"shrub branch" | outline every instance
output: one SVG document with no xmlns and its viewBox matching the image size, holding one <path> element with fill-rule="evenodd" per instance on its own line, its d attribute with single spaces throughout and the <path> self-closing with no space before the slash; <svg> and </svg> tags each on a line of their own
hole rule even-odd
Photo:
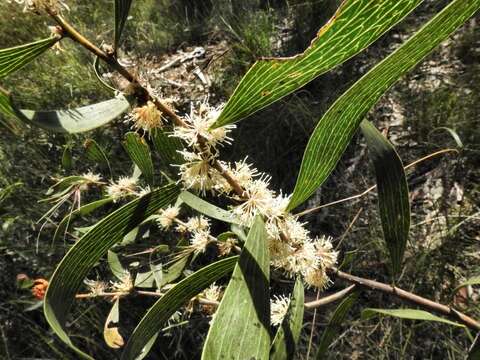
<svg viewBox="0 0 480 360">
<path fill-rule="evenodd" d="M 373 280 L 363 278 L 332 268 L 328 271 L 337 277 L 353 284 L 346 288 L 333 294 L 305 304 L 305 308 L 312 309 L 334 302 L 343 298 L 359 287 L 389 294 L 423 308 L 457 320 L 471 329 L 480 331 L 480 323 L 466 315 L 449 306 L 438 303 L 402 289 Z M 166 115 L 177 126 L 188 126 L 172 109 L 150 93 L 139 81 L 137 77 L 119 63 L 113 51 L 104 51 L 95 45 L 81 34 L 60 15 L 52 9 L 47 9 L 48 13 L 62 29 L 64 34 L 104 61 L 133 85 L 135 97 L 140 102 L 152 101 L 160 112 Z M 210 165 L 220 173 L 231 186 L 240 199 L 245 197 L 244 190 L 225 168 L 216 159 Z M 319 207 L 307 210 L 296 215 L 301 216 L 317 210 L 322 207 L 334 204 L 362 196 L 376 188 L 372 187 L 363 193 L 352 197 Z M 447 149 L 427 156 L 405 167 L 413 166 L 422 161 L 445 152 L 449 152 L 453 149 Z M 161 296 L 161 293 L 135 291 L 137 295 L 152 296 Z M 127 293 L 105 293 L 100 296 L 109 297 L 127 295 Z M 82 299 L 96 297 L 89 294 L 78 294 L 76 299 Z M 198 141 L 201 146 L 206 140 L 199 136 Z M 218 305 L 218 303 L 208 300 L 209 305 Z M 205 299 L 200 299 L 201 303 Z"/>
</svg>

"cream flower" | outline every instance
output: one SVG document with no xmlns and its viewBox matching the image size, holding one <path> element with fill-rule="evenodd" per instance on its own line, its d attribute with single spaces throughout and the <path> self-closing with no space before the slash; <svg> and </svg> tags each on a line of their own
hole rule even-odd
<svg viewBox="0 0 480 360">
<path fill-rule="evenodd" d="M 253 167 L 253 165 L 247 163 L 247 157 L 241 161 L 233 163 L 235 166 L 230 169 L 231 172 L 234 179 L 238 182 L 240 186 L 244 187 L 253 180 L 257 176 L 261 175 L 256 168 Z"/>
<path fill-rule="evenodd" d="M 193 232 L 191 237 L 190 240 L 190 245 L 187 247 L 195 253 L 204 253 L 208 245 L 211 241 L 211 236 L 209 232 L 205 231 L 201 230 L 203 231 L 197 231 Z"/>
<path fill-rule="evenodd" d="M 304 223 L 299 222 L 296 218 L 291 215 L 287 215 L 283 220 L 279 222 L 280 231 L 282 231 L 293 244 L 303 244 L 309 237 L 309 232 L 306 228 Z"/>
<path fill-rule="evenodd" d="M 179 207 L 174 206 L 170 206 L 165 209 L 161 210 L 160 209 L 160 214 L 158 217 L 157 221 L 161 228 L 165 229 L 166 230 L 170 228 L 174 221 L 178 216 L 180 211 Z"/>
<path fill-rule="evenodd" d="M 125 271 L 122 276 L 120 281 L 111 282 L 111 285 L 114 291 L 129 293 L 134 287 L 133 279 L 128 271 Z"/>
<path fill-rule="evenodd" d="M 179 166 L 179 173 L 181 181 L 186 189 L 193 189 L 205 194 L 207 190 L 212 190 L 217 183 L 216 179 L 220 176 L 216 170 L 212 168 L 210 164 L 213 158 L 209 157 L 205 157 L 197 153 L 186 151 L 180 151 L 186 162 L 180 165 Z"/>
<path fill-rule="evenodd" d="M 303 275 L 303 277 L 307 285 L 315 287 L 319 289 L 324 289 L 329 285 L 330 281 L 330 280 L 326 273 L 324 269 L 320 269 L 310 268 Z"/>
<path fill-rule="evenodd" d="M 185 141 L 190 146 L 194 146 L 199 148 L 198 142 L 198 138 L 202 137 L 206 146 L 214 148 L 225 143 L 230 144 L 232 140 L 228 135 L 236 126 L 234 125 L 229 125 L 210 130 L 211 125 L 215 122 L 219 115 L 223 106 L 212 107 L 206 103 L 202 103 L 197 111 L 192 108 L 190 115 L 186 115 L 185 119 L 186 126 L 176 127 L 175 128 L 172 136 L 177 137 Z"/>
<path fill-rule="evenodd" d="M 86 284 L 89 289 L 89 291 L 92 296 L 96 296 L 100 295 L 104 293 L 108 285 L 104 282 L 96 280 L 92 280 L 86 279 L 84 280 L 85 286 Z"/>
<path fill-rule="evenodd" d="M 156 128 L 161 128 L 163 125 L 163 120 L 162 111 L 158 110 L 156 106 L 152 101 L 148 101 L 146 105 L 140 107 L 134 108 L 126 120 L 133 123 L 132 127 L 137 130 L 143 130 L 149 132 Z"/>
<path fill-rule="evenodd" d="M 290 256 L 294 256 L 295 249 L 287 243 L 277 237 L 270 239 L 268 244 L 270 253 L 270 258 L 272 265 L 278 268 L 288 268 L 288 260 Z"/>
<path fill-rule="evenodd" d="M 200 215 L 200 216 L 191 217 L 185 224 L 188 231 L 192 232 L 197 231 L 208 231 L 210 227 L 210 221 L 206 218 L 204 216 Z"/>
<path fill-rule="evenodd" d="M 120 199 L 124 197 L 135 193 L 136 187 L 137 179 L 129 177 L 121 177 L 115 182 L 111 182 L 109 186 L 108 185 L 106 189 L 108 196 L 113 198 L 115 202 Z"/>
<path fill-rule="evenodd" d="M 101 182 L 101 176 L 98 174 L 94 174 L 93 172 L 89 171 L 89 172 L 82 174 L 81 177 L 83 177 L 83 182 L 79 186 L 79 190 L 84 191 L 88 190 L 89 186 L 93 184 L 100 184 Z"/>
<path fill-rule="evenodd" d="M 225 256 L 229 255 L 236 245 L 236 240 L 233 238 L 229 238 L 224 241 L 220 241 L 217 243 L 219 250 L 221 256 Z"/>
<path fill-rule="evenodd" d="M 146 195 L 150 193 L 151 191 L 151 189 L 149 185 L 145 186 L 147 187 L 140 188 L 140 190 L 137 194 L 138 197 L 141 197 Z"/>
<path fill-rule="evenodd" d="M 271 301 L 271 324 L 274 326 L 280 326 L 288 311 L 290 303 L 290 298 L 282 295 L 278 296 L 275 295 Z"/>
<path fill-rule="evenodd" d="M 285 266 L 285 270 L 293 274 L 299 273 L 303 275 L 311 269 L 315 269 L 319 268 L 320 264 L 320 259 L 316 253 L 314 243 L 309 240 L 304 243 L 302 247 L 287 257 Z"/>
<path fill-rule="evenodd" d="M 90 183 L 99 183 L 101 180 L 101 176 L 100 174 L 96 174 L 91 171 L 88 171 L 88 172 L 81 175 L 87 181 Z"/>
<path fill-rule="evenodd" d="M 313 240 L 317 256 L 319 257 L 322 268 L 327 269 L 332 267 L 337 263 L 338 252 L 333 250 L 333 248 L 330 237 L 320 237 Z"/>
<path fill-rule="evenodd" d="M 221 287 L 214 284 L 212 284 L 202 292 L 202 296 L 206 299 L 212 301 L 220 301 L 222 293 L 222 289 Z"/>
<path fill-rule="evenodd" d="M 267 210 L 271 208 L 274 201 L 274 195 L 272 191 L 268 189 L 269 184 L 268 179 L 265 177 L 260 179 L 254 180 L 246 184 L 244 191 L 246 200 L 244 202 L 233 209 L 233 213 L 239 218 L 244 225 L 250 226 L 255 216 L 258 214 L 266 215 Z"/>
</svg>

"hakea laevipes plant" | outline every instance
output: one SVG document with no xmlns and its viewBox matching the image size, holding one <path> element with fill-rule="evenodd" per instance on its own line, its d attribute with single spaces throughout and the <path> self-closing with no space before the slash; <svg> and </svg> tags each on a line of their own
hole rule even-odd
<svg viewBox="0 0 480 360">
<path fill-rule="evenodd" d="M 55 237 L 63 235 L 74 216 L 84 215 L 111 202 L 118 208 L 86 231 L 70 249 L 48 282 L 37 281 L 35 296 L 44 296 L 44 312 L 49 324 L 60 339 L 85 358 L 91 357 L 76 346 L 66 334 L 65 322 L 75 299 L 104 297 L 116 300 L 105 324 L 105 339 L 110 348 L 122 348 L 122 359 L 144 358 L 164 325 L 185 303 L 198 302 L 207 314 L 215 314 L 202 351 L 202 359 L 234 358 L 239 359 L 288 359 L 294 356 L 302 325 L 304 308 L 314 308 L 343 298 L 321 340 L 316 358 L 321 358 L 332 340 L 336 325 L 342 321 L 362 290 L 382 291 L 424 309 L 365 309 L 364 317 L 379 314 L 419 320 L 439 321 L 479 331 L 480 323 L 455 309 L 390 285 L 344 273 L 337 268 L 338 255 L 328 236 L 312 237 L 301 216 L 316 209 L 293 213 L 329 176 L 359 126 L 366 139 L 376 172 L 381 220 L 393 278 L 400 273 L 410 224 L 410 213 L 404 167 L 394 148 L 373 125 L 362 119 L 388 88 L 418 63 L 480 8 L 480 0 L 454 0 L 399 48 L 372 69 L 335 102 L 318 123 L 307 146 L 293 194 L 289 195 L 271 189 L 269 175 L 260 172 L 246 158 L 230 163 L 222 161 L 221 150 L 233 141 L 234 123 L 290 93 L 364 49 L 418 6 L 421 0 L 388 0 L 373 3 L 368 0 L 346 0 L 304 53 L 292 58 L 259 60 L 243 78 L 230 100 L 225 105 L 213 107 L 206 101 L 192 104 L 190 113 L 180 115 L 168 101 L 163 101 L 149 85 L 121 65 L 117 58 L 117 50 L 132 1 L 115 0 L 115 38 L 113 46 L 97 47 L 76 30 L 62 15 L 68 2 L 51 0 L 20 0 L 26 11 L 47 13 L 56 23 L 51 38 L 10 49 L 0 50 L 0 79 L 21 67 L 64 39 L 74 40 L 96 57 L 95 70 L 100 60 L 131 83 L 127 94 L 119 91 L 114 99 L 77 110 L 74 118 L 68 112 L 23 110 L 17 107 L 13 97 L 5 90 L 0 91 L 0 110 L 27 123 L 54 131 L 71 133 L 86 131 L 109 122 L 132 107 L 126 121 L 133 131 L 125 135 L 124 147 L 137 167 L 133 176 L 107 180 L 103 175 L 90 173 L 61 179 L 51 188 L 49 201 L 55 202 L 52 212 L 71 199 L 78 206 L 59 225 Z M 124 269 L 118 255 L 111 249 L 120 242 L 129 242 L 146 222 L 188 241 L 173 253 L 170 262 L 135 275 Z M 125 344 L 117 326 L 122 298 L 132 294 L 158 297 L 157 301 L 146 313 Z M 335 278 L 354 284 L 342 291 L 310 303 L 304 303 L 304 286 L 324 291 Z M 153 162 L 149 143 L 158 149 L 177 179 L 156 188 L 154 174 L 161 172 Z M 274 295 L 270 304 L 270 270 L 295 281 L 291 296 Z M 219 259 L 184 278 L 183 271 L 189 263 L 215 245 Z M 116 280 L 109 283 L 88 279 L 91 270 L 105 255 Z M 94 187 L 103 189 L 104 198 L 81 205 L 81 194 Z M 206 194 L 227 199 L 231 204 L 227 211 L 202 199 Z M 215 235 L 210 224 L 215 220 L 231 224 L 231 231 Z M 109 162 L 96 143 L 90 142 L 87 149 L 95 158 Z M 224 290 L 214 282 L 234 272 Z M 187 207 L 201 214 L 187 217 Z M 271 338 L 271 326 L 279 328 Z M 145 291 L 142 286 L 156 290 Z"/>
</svg>

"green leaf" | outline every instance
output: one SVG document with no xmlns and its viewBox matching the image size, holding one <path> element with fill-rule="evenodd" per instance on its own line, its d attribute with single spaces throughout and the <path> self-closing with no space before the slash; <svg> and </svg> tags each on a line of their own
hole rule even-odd
<svg viewBox="0 0 480 360">
<path fill-rule="evenodd" d="M 117 90 L 105 81 L 101 74 L 100 62 L 100 58 L 97 56 L 94 61 L 93 66 L 94 72 L 98 81 L 107 89 L 115 93 Z"/>
<path fill-rule="evenodd" d="M 85 141 L 83 145 L 85 149 L 85 153 L 87 158 L 92 161 L 97 163 L 101 166 L 106 166 L 109 170 L 111 176 L 112 172 L 110 165 L 109 160 L 104 149 L 93 139 L 90 138 Z"/>
<path fill-rule="evenodd" d="M 262 59 L 255 63 L 241 81 L 213 127 L 217 127 L 236 122 L 271 104 L 296 90 L 362 51 L 393 26 L 400 21 L 419 4 L 422 0 L 386 0 L 373 2 L 369 0 L 345 0 L 331 20 L 322 27 L 308 49 L 303 53 L 290 58 Z"/>
<path fill-rule="evenodd" d="M 289 360 L 294 358 L 296 347 L 299 340 L 303 324 L 304 308 L 304 287 L 301 278 L 298 277 L 295 284 L 288 311 L 280 327 L 277 332 L 271 347 L 270 360 Z"/>
<path fill-rule="evenodd" d="M 89 214 L 99 208 L 103 206 L 112 202 L 114 200 L 111 198 L 104 198 L 82 206 L 64 217 L 57 227 L 52 242 L 54 242 L 60 238 L 67 230 L 71 222 L 76 218 L 80 216 L 84 216 Z"/>
<path fill-rule="evenodd" d="M 162 161 L 166 166 L 181 164 L 183 160 L 182 156 L 177 152 L 183 150 L 184 147 L 180 139 L 170 136 L 165 130 L 157 128 L 151 134 L 153 143 L 156 149 L 159 154 Z"/>
<path fill-rule="evenodd" d="M 456 131 L 448 127 L 438 127 L 434 129 L 428 134 L 430 136 L 432 133 L 443 130 L 449 133 L 452 138 L 455 142 L 458 148 L 460 149 L 464 148 L 464 145 L 460 137 Z"/>
<path fill-rule="evenodd" d="M 148 354 L 155 343 L 156 340 L 158 336 L 158 333 L 156 333 L 148 342 L 143 348 L 137 357 L 135 357 L 135 360 L 141 360 L 145 358 Z"/>
<path fill-rule="evenodd" d="M 15 135 L 19 135 L 21 132 L 21 124 L 15 116 L 15 112 L 12 106 L 9 93 L 4 89 L 0 86 L 0 115 L 4 115 L 0 117 L 0 124 Z"/>
<path fill-rule="evenodd" d="M 61 163 L 62 163 L 62 168 L 67 171 L 70 171 L 72 168 L 73 167 L 73 163 L 72 150 L 70 145 L 65 145 L 64 147 L 64 151 L 63 151 Z"/>
<path fill-rule="evenodd" d="M 134 285 L 135 287 L 142 288 L 153 288 L 155 279 L 154 275 L 150 269 L 149 271 L 137 273 L 135 278 Z"/>
<path fill-rule="evenodd" d="M 43 53 L 55 44 L 61 38 L 57 37 L 51 37 L 31 43 L 10 48 L 2 49 L 0 51 L 0 79 L 4 78 L 8 75 L 18 70 Z"/>
<path fill-rule="evenodd" d="M 104 330 L 104 339 L 106 343 L 110 348 L 117 349 L 123 346 L 124 342 L 123 338 L 120 334 L 118 329 L 119 317 L 119 298 L 114 303 L 108 316 L 105 323 Z"/>
<path fill-rule="evenodd" d="M 187 205 L 193 209 L 212 218 L 222 221 L 227 223 L 240 224 L 239 220 L 235 218 L 233 214 L 210 203 L 187 191 L 183 191 L 180 195 L 180 199 Z"/>
<path fill-rule="evenodd" d="M 362 311 L 362 319 L 368 319 L 373 317 L 379 314 L 384 315 L 391 316 L 403 319 L 415 320 L 428 321 L 439 322 L 459 327 L 465 327 L 464 325 L 441 318 L 430 313 L 422 310 L 410 309 L 377 309 L 369 308 Z"/>
<path fill-rule="evenodd" d="M 151 307 L 139 323 L 130 337 L 120 359 L 125 360 L 136 359 L 137 355 L 143 354 L 142 350 L 158 332 L 162 324 L 166 322 L 175 312 L 179 308 L 204 289 L 214 282 L 230 273 L 233 269 L 239 257 L 231 257 L 219 261 L 204 267 L 186 278 L 174 286 Z"/>
<path fill-rule="evenodd" d="M 453 290 L 453 293 L 455 293 L 460 289 L 467 286 L 476 285 L 480 285 L 480 276 L 476 276 L 476 277 L 471 278 L 459 285 Z"/>
<path fill-rule="evenodd" d="M 108 250 L 107 257 L 108 264 L 111 272 L 118 280 L 123 281 L 125 277 L 125 276 L 128 272 L 122 265 L 118 256 L 115 252 Z"/>
<path fill-rule="evenodd" d="M 328 348 L 332 342 L 339 332 L 339 328 L 344 321 L 348 313 L 351 308 L 355 303 L 358 297 L 358 293 L 353 293 L 343 300 L 336 309 L 331 318 L 328 324 L 321 337 L 316 356 L 316 359 L 319 360 L 324 359 L 327 352 Z"/>
<path fill-rule="evenodd" d="M 433 49 L 450 35 L 480 8 L 480 0 L 467 1 L 463 0 L 454 0 L 399 48 L 378 64 L 351 87 L 334 103 L 318 123 L 309 141 L 303 157 L 300 171 L 294 191 L 287 210 L 292 210 L 309 198 L 331 173 L 348 145 L 362 120 L 368 112 L 388 89 L 405 74 L 412 69 L 426 57 Z M 396 4 L 404 3 L 404 1 L 384 1 L 375 3 L 391 6 L 393 11 Z M 366 1 L 370 7 L 372 1 Z"/>
<path fill-rule="evenodd" d="M 467 360 L 479 360 L 480 358 L 480 332 L 476 337 L 474 341 L 469 350 Z"/>
<path fill-rule="evenodd" d="M 130 132 L 125 135 L 125 140 L 123 143 L 124 148 L 129 155 L 132 160 L 138 167 L 144 176 L 148 184 L 153 185 L 154 179 L 154 170 L 151 155 L 150 149 L 148 145 L 142 137 L 135 132 Z"/>
<path fill-rule="evenodd" d="M 392 271 L 395 276 L 400 273 L 405 250 L 409 234 L 410 224 L 410 208 L 408 187 L 404 167 L 401 160 L 394 147 L 370 122 L 363 120 L 360 126 L 367 143 L 369 154 L 374 164 L 377 182 L 379 208 L 384 237 L 390 256 Z"/>
<path fill-rule="evenodd" d="M 115 52 L 118 47 L 120 43 L 120 40 L 125 24 L 127 20 L 131 5 L 133 0 L 115 0 L 115 27 L 114 42 L 114 46 Z"/>
<path fill-rule="evenodd" d="M 64 327 L 68 313 L 74 303 L 75 295 L 81 287 L 83 279 L 87 276 L 89 272 L 113 245 L 121 241 L 126 234 L 141 223 L 143 219 L 155 213 L 161 208 L 175 201 L 179 194 L 179 190 L 176 185 L 171 184 L 154 191 L 125 205 L 101 220 L 84 235 L 68 252 L 57 267 L 50 281 L 44 302 L 44 311 L 46 319 L 57 336 L 80 355 L 87 359 L 91 357 L 77 348 L 76 348 L 69 338 Z"/>
<path fill-rule="evenodd" d="M 224 232 L 218 235 L 217 236 L 217 241 L 222 242 L 224 242 L 231 238 L 235 239 L 237 237 L 235 233 L 228 231 L 226 232 Z"/>
<path fill-rule="evenodd" d="M 172 282 L 179 278 L 182 274 L 189 261 L 190 256 L 183 256 L 176 261 L 166 269 L 163 269 L 161 273 L 161 278 L 157 279 L 156 278 L 157 286 L 160 290 L 163 286 Z"/>
<path fill-rule="evenodd" d="M 34 126 L 39 127 L 48 131 L 64 133 L 79 133 L 89 131 L 107 124 L 121 115 L 129 109 L 130 105 L 126 98 L 121 95 L 115 98 L 95 104 L 81 107 L 75 109 L 44 111 L 39 111 L 16 109 L 10 99 L 10 105 L 14 110 L 17 117 L 24 122 Z"/>
<path fill-rule="evenodd" d="M 202 355 L 202 360 L 225 359 L 268 359 L 270 347 L 270 310 L 269 287 L 269 255 L 267 243 L 267 236 L 264 223 L 260 216 L 257 216 L 249 233 L 238 262 L 215 315 L 204 345 Z"/>
</svg>

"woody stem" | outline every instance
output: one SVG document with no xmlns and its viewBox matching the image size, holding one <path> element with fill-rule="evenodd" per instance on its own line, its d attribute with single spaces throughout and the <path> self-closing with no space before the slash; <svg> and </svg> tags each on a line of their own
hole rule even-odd
<svg viewBox="0 0 480 360">
<path fill-rule="evenodd" d="M 135 87 L 138 98 L 146 96 L 148 100 L 152 101 L 160 112 L 166 115 L 177 126 L 185 127 L 187 126 L 183 119 L 179 116 L 169 107 L 153 95 L 139 82 L 138 78 L 119 63 L 114 53 L 108 53 L 99 48 L 81 34 L 59 14 L 55 11 L 51 9 L 47 9 L 48 14 L 53 18 L 62 29 L 64 34 L 107 63 L 111 68 L 115 70 L 120 74 Z M 214 160 L 211 166 L 221 174 L 239 197 L 244 198 L 244 190 L 236 180 L 232 176 L 228 170 L 224 168 L 218 160 Z M 205 139 L 200 136 L 198 140 L 201 145 L 205 143 Z"/>
</svg>

